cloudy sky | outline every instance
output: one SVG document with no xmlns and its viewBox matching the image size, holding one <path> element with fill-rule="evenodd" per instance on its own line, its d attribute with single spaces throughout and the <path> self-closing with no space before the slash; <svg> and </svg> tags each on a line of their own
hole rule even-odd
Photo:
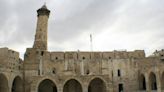
<svg viewBox="0 0 164 92">
<path fill-rule="evenodd" d="M 7 47 L 15 50 L 20 52 L 22 57 L 27 47 L 32 47 L 34 41 L 34 37 L 36 28 L 37 16 L 36 10 L 42 6 L 45 1 L 47 2 L 47 7 L 51 10 L 51 14 L 49 20 L 49 31 L 48 35 L 49 47 L 48 45 L 50 51 L 75 51 L 79 50 L 82 51 L 90 51 L 90 34 L 92 34 L 93 40 L 93 51 L 102 51 L 125 50 L 132 51 L 138 49 L 145 50 L 146 54 L 148 55 L 157 50 L 164 48 L 164 0 L 4 0 L 0 0 L 0 47 Z"/>
</svg>

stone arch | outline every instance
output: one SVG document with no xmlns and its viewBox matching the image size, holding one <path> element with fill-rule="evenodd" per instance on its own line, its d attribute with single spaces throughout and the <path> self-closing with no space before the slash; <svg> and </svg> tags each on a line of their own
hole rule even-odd
<svg viewBox="0 0 164 92">
<path fill-rule="evenodd" d="M 38 89 L 37 87 L 37 92 L 57 92 L 57 86 L 56 85 L 52 80 L 48 79 L 46 79 L 42 80 L 39 84 Z"/>
<path fill-rule="evenodd" d="M 89 84 L 87 85 L 89 85 L 91 81 L 97 78 L 102 80 L 104 83 L 105 85 L 106 83 L 106 87 L 108 83 L 104 77 L 100 76 L 95 76 L 90 78 L 89 78 L 88 82 L 89 80 Z"/>
<path fill-rule="evenodd" d="M 163 71 L 161 78 L 161 89 L 164 90 L 164 73 Z"/>
<path fill-rule="evenodd" d="M 16 76 L 13 81 L 12 85 L 12 89 L 11 92 L 23 92 L 23 80 L 18 76 Z"/>
<path fill-rule="evenodd" d="M 64 85 L 63 92 L 82 92 L 82 87 L 80 83 L 80 82 L 75 79 L 71 79 L 67 81 L 66 82 Z"/>
<path fill-rule="evenodd" d="M 142 90 L 146 90 L 146 79 L 144 75 L 145 74 L 141 74 L 139 77 L 139 89 Z"/>
<path fill-rule="evenodd" d="M 95 78 L 91 80 L 88 87 L 88 92 L 106 92 L 106 85 L 104 81 L 100 78 Z"/>
<path fill-rule="evenodd" d="M 53 82 L 55 85 L 57 89 L 58 92 L 59 88 L 61 85 L 59 82 L 59 81 L 56 77 L 52 76 L 45 76 L 43 77 L 34 79 L 31 85 L 30 86 L 30 91 L 34 92 L 32 91 L 38 92 L 38 89 L 41 82 L 45 80 L 49 80 Z M 57 85 L 56 86 L 56 84 L 57 84 Z"/>
<path fill-rule="evenodd" d="M 9 89 L 7 77 L 3 74 L 0 74 L 0 92 L 9 92 Z"/>
<path fill-rule="evenodd" d="M 155 73 L 151 72 L 149 76 L 149 85 L 151 90 L 157 90 L 157 81 Z"/>
</svg>

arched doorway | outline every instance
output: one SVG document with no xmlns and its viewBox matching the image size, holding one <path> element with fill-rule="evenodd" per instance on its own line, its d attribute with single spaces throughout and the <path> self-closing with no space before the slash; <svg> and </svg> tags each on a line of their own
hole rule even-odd
<svg viewBox="0 0 164 92">
<path fill-rule="evenodd" d="M 151 72 L 149 78 L 150 85 L 149 85 L 151 90 L 157 90 L 157 86 L 156 75 L 155 74 Z"/>
<path fill-rule="evenodd" d="M 99 78 L 97 78 L 93 79 L 90 83 L 88 88 L 88 92 L 106 92 L 106 87 L 104 81 Z"/>
<path fill-rule="evenodd" d="M 67 81 L 64 86 L 63 92 L 82 92 L 82 87 L 80 83 L 76 80 L 74 79 L 70 79 L 72 80 Z"/>
<path fill-rule="evenodd" d="M 23 83 L 22 79 L 18 76 L 14 78 L 16 79 L 13 80 L 12 88 L 12 92 L 23 92 Z"/>
<path fill-rule="evenodd" d="M 53 83 L 54 82 L 48 79 L 43 80 L 41 83 L 40 83 L 38 88 L 38 92 L 57 92 L 57 88 L 55 84 Z"/>
<path fill-rule="evenodd" d="M 146 80 L 144 75 L 142 73 L 139 78 L 139 89 L 142 90 L 146 90 Z"/>
<path fill-rule="evenodd" d="M 8 81 L 6 77 L 4 76 L 6 75 L 0 74 L 0 92 L 9 92 Z"/>
<path fill-rule="evenodd" d="M 161 78 L 161 86 L 163 92 L 164 90 L 164 71 Z"/>
</svg>

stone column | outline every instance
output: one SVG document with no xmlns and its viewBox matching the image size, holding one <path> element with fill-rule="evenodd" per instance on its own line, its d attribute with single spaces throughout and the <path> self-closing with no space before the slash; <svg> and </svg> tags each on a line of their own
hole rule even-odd
<svg viewBox="0 0 164 92">
<path fill-rule="evenodd" d="M 10 86 L 10 87 L 4 87 L 4 90 L 2 92 L 12 92 L 12 87 Z M 1 92 L 1 91 L 0 91 Z"/>
<path fill-rule="evenodd" d="M 88 86 L 90 86 L 86 84 L 88 83 L 84 83 L 82 86 L 82 88 L 83 92 L 88 92 Z"/>
<path fill-rule="evenodd" d="M 162 92 L 164 92 L 164 87 L 163 80 L 164 82 L 163 73 L 160 80 L 161 82 L 161 88 Z"/>
<path fill-rule="evenodd" d="M 106 92 L 115 92 L 114 89 L 115 85 L 114 87 L 114 84 L 110 83 L 106 84 L 108 85 L 106 88 Z"/>
<path fill-rule="evenodd" d="M 160 75 L 159 71 L 157 71 L 156 76 L 157 88 L 157 92 L 162 92 L 161 89 L 161 82 Z"/>
<path fill-rule="evenodd" d="M 88 88 L 86 86 L 84 89 L 83 87 L 83 92 L 88 92 Z"/>
<path fill-rule="evenodd" d="M 57 89 L 58 91 L 56 92 L 63 92 L 63 87 L 65 87 L 61 85 L 60 86 L 59 85 Z"/>
<path fill-rule="evenodd" d="M 31 91 L 29 92 L 36 92 L 38 88 L 36 86 L 32 86 L 31 89 Z"/>
<path fill-rule="evenodd" d="M 145 74 L 146 84 L 146 92 L 151 92 L 150 86 L 149 77 L 148 73 Z"/>
</svg>

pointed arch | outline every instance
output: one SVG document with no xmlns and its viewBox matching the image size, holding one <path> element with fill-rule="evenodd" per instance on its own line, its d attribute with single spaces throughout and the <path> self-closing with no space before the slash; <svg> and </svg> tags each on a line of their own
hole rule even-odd
<svg viewBox="0 0 164 92">
<path fill-rule="evenodd" d="M 3 74 L 0 74 L 0 92 L 9 92 L 9 89 L 7 77 Z"/>
<path fill-rule="evenodd" d="M 12 90 L 10 91 L 15 92 L 23 92 L 23 80 L 20 78 L 22 77 L 16 76 L 13 81 L 12 86 Z"/>
<path fill-rule="evenodd" d="M 44 79 L 46 80 L 41 81 L 38 87 L 38 91 L 36 92 L 57 92 L 57 88 L 54 82 L 49 79 Z"/>
<path fill-rule="evenodd" d="M 67 81 L 64 86 L 63 91 L 64 92 L 82 92 L 82 87 L 80 83 L 79 81 L 78 83 L 78 81 L 74 79 L 71 79 Z"/>
<path fill-rule="evenodd" d="M 149 76 L 149 85 L 151 90 L 157 90 L 157 82 L 155 73 L 151 72 Z"/>
<path fill-rule="evenodd" d="M 144 75 L 142 73 L 139 77 L 139 89 L 142 90 L 146 90 L 146 80 Z"/>
<path fill-rule="evenodd" d="M 95 78 L 92 80 L 91 81 L 89 84 L 88 88 L 88 92 L 106 92 L 106 88 L 105 83 L 102 79 L 98 78 Z"/>
</svg>

